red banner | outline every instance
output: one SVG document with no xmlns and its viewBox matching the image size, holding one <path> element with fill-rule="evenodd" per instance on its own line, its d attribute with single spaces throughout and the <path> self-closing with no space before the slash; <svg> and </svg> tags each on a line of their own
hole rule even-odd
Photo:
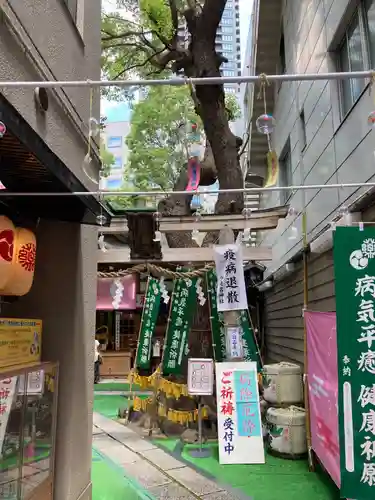
<svg viewBox="0 0 375 500">
<path fill-rule="evenodd" d="M 338 382 L 337 359 L 336 314 L 330 313 L 306 311 L 304 315 L 307 333 L 308 373 L 310 414 L 312 447 L 317 456 L 338 487 L 340 487 L 340 462 L 338 428 Z"/>
<path fill-rule="evenodd" d="M 187 191 L 195 191 L 198 189 L 200 181 L 200 165 L 196 158 L 191 158 L 188 163 L 188 184 L 186 190 Z"/>
</svg>

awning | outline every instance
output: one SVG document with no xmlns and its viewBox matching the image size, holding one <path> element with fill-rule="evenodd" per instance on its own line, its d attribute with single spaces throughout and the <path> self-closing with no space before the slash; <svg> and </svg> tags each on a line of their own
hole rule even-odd
<svg viewBox="0 0 375 500">
<path fill-rule="evenodd" d="M 88 191 L 85 187 L 73 173 L 49 147 L 38 134 L 9 102 L 5 97 L 0 94 L 0 121 L 6 125 L 6 132 L 0 140 L 0 181 L 3 187 L 0 192 L 4 189 L 8 192 L 29 193 L 34 192 L 53 193 L 84 192 Z M 112 214 L 93 196 L 84 196 L 80 198 L 76 196 L 47 196 L 39 197 L 23 196 L 19 197 L 1 196 L 0 201 L 1 209 L 6 212 L 7 206 L 13 216 L 18 213 L 26 215 L 31 218 L 40 218 L 97 225 L 97 215 L 105 215 L 108 225 Z M 99 169 L 100 160 L 95 157 Z"/>
<path fill-rule="evenodd" d="M 96 309 L 105 311 L 114 310 L 136 310 L 136 295 L 137 285 L 136 278 L 134 275 L 130 275 L 120 278 L 98 278 L 97 283 L 97 302 Z"/>
</svg>

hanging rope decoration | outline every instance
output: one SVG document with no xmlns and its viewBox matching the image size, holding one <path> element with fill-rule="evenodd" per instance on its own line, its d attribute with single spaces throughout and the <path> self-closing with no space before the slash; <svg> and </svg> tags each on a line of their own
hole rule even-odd
<svg viewBox="0 0 375 500">
<path fill-rule="evenodd" d="M 259 74 L 260 84 L 259 92 L 257 97 L 259 100 L 263 98 L 264 114 L 259 117 L 256 121 L 256 126 L 259 131 L 267 136 L 268 149 L 270 153 L 272 151 L 271 142 L 270 136 L 275 126 L 275 121 L 273 117 L 267 113 L 266 87 L 270 86 L 266 73 Z"/>
<path fill-rule="evenodd" d="M 174 279 L 185 279 L 205 276 L 206 273 L 215 267 L 215 264 L 207 264 L 202 268 L 190 271 L 173 271 L 153 264 L 148 263 L 146 264 L 139 264 L 124 270 L 106 272 L 98 271 L 96 275 L 100 278 L 119 278 L 134 274 L 146 273 L 153 276 Z"/>
</svg>

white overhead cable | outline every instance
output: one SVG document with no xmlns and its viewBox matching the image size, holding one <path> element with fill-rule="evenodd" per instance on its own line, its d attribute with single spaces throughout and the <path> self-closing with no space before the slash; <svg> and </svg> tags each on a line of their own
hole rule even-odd
<svg viewBox="0 0 375 500">
<path fill-rule="evenodd" d="M 178 78 L 147 80 L 118 80 L 112 81 L 100 80 L 56 81 L 0 81 L 0 88 L 30 88 L 41 87 L 45 88 L 70 87 L 123 87 L 154 86 L 164 86 L 168 85 L 177 86 L 181 86 L 186 84 L 205 85 L 235 84 L 260 82 L 266 79 L 270 82 L 275 81 L 279 82 L 288 81 L 338 80 L 351 79 L 363 79 L 365 78 L 374 79 L 375 75 L 375 71 L 359 71 L 355 72 L 346 72 L 299 74 L 265 75 L 226 77 L 190 78 Z"/>
<path fill-rule="evenodd" d="M 183 195 L 188 196 L 204 194 L 199 191 L 109 191 L 98 190 L 94 191 L 70 192 L 12 192 L 5 189 L 0 191 L 0 198 L 15 197 L 65 197 L 76 196 L 80 197 L 89 196 L 97 196 L 101 198 L 113 196 L 120 197 L 144 196 L 151 197 L 155 197 L 173 195 Z M 375 182 L 366 182 L 362 183 L 323 184 L 300 185 L 246 188 L 218 189 L 209 190 L 206 194 L 216 194 L 225 193 L 229 194 L 250 193 L 261 193 L 287 191 L 301 191 L 327 189 L 342 189 L 346 188 L 375 187 Z"/>
</svg>

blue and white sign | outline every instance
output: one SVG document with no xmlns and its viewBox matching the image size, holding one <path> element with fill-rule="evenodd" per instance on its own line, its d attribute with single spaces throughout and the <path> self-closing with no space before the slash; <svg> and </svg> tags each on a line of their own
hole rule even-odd
<svg viewBox="0 0 375 500">
<path fill-rule="evenodd" d="M 216 364 L 216 381 L 218 412 L 219 464 L 265 464 L 265 459 L 258 387 L 257 362 L 222 362 Z"/>
</svg>

